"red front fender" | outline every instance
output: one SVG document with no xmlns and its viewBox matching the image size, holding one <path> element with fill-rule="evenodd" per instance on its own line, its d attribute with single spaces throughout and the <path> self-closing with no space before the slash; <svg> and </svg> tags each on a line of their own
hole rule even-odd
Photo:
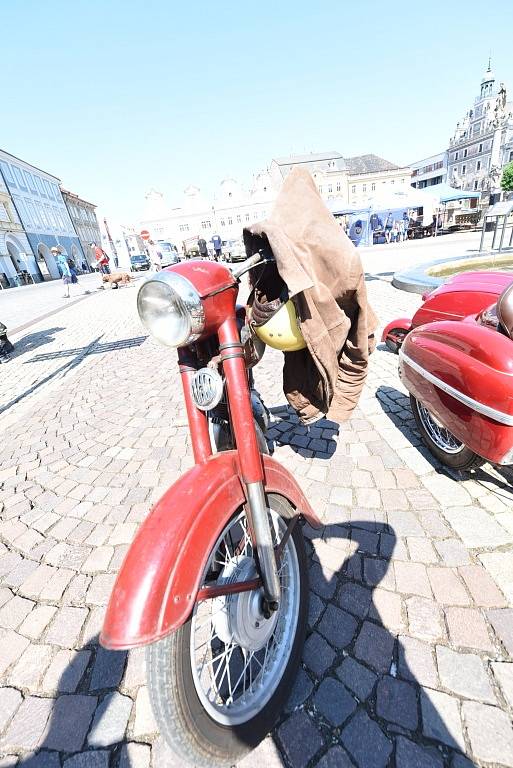
<svg viewBox="0 0 513 768">
<path fill-rule="evenodd" d="M 100 641 L 105 648 L 116 649 L 134 647 L 151 643 L 164 636 L 184 623 L 192 610 L 201 577 L 209 555 L 222 529 L 238 507 L 246 501 L 238 464 L 238 455 L 236 451 L 220 453 L 193 467 L 171 486 L 155 506 L 139 530 L 123 562 L 110 597 Z M 315 528 L 321 524 L 292 475 L 281 465 L 270 457 L 264 456 L 265 487 L 267 491 L 283 495 Z"/>
<path fill-rule="evenodd" d="M 384 328 L 381 339 L 382 342 L 385 342 L 390 333 L 396 329 L 401 330 L 407 333 L 411 330 L 412 324 L 411 318 L 401 317 L 403 318 L 398 318 L 392 321 Z"/>
</svg>

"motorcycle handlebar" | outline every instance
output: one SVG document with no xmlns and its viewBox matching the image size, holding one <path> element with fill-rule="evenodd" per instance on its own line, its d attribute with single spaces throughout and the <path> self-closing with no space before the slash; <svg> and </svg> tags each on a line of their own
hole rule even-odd
<svg viewBox="0 0 513 768">
<path fill-rule="evenodd" d="M 235 267 L 231 267 L 231 271 L 234 277 L 238 279 L 246 272 L 253 267 L 259 264 L 267 261 L 260 252 L 250 257 L 239 265 Z"/>
</svg>

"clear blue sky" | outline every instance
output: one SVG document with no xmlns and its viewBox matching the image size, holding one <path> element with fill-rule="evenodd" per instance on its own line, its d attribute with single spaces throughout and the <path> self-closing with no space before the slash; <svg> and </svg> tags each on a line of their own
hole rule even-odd
<svg viewBox="0 0 513 768">
<path fill-rule="evenodd" d="M 327 0 L 309 2 L 284 0 L 185 2 L 170 0 L 10 0 L 3 0 L 1 10 L 3 67 L 0 147 L 62 178 L 63 184 L 123 221 L 137 220 L 142 211 L 145 191 L 152 186 L 164 191 L 170 204 L 179 200 L 184 186 L 194 182 L 208 193 L 228 174 L 248 183 L 253 172 L 268 165 L 273 156 L 336 149 L 347 156 L 373 152 L 401 165 L 445 149 L 457 121 L 470 106 L 492 50 L 492 65 L 497 77 L 513 94 L 513 2 L 509 0 L 422 3 Z"/>
</svg>

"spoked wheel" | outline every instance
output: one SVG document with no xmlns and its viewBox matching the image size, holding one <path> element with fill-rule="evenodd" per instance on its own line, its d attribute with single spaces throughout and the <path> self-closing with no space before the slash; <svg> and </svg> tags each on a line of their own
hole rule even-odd
<svg viewBox="0 0 513 768">
<path fill-rule="evenodd" d="M 147 648 L 148 683 L 154 713 L 162 734 L 175 753 L 194 766 L 231 766 L 261 741 L 272 728 L 289 695 L 299 664 L 306 631 L 308 608 L 308 584 L 306 556 L 301 526 L 296 524 L 283 549 L 279 567 L 279 574 L 282 593 L 279 608 L 267 618 L 264 614 L 262 589 L 225 595 L 197 603 L 189 620 L 178 631 Z M 210 555 L 202 582 L 204 586 L 225 585 L 257 578 L 258 574 L 245 513 L 239 509 L 221 533 Z M 294 511 L 282 497 L 268 495 L 269 514 L 275 547 L 282 540 Z"/>
<path fill-rule="evenodd" d="M 420 402 L 412 395 L 410 395 L 410 402 L 415 419 L 423 440 L 433 455 L 449 467 L 459 470 L 468 470 L 481 466 L 485 461 L 484 459 L 472 451 L 461 442 Z"/>
<path fill-rule="evenodd" d="M 400 348 L 407 334 L 406 330 L 402 328 L 395 328 L 390 331 L 385 340 L 385 344 L 388 349 L 393 353 L 398 354 Z"/>
</svg>

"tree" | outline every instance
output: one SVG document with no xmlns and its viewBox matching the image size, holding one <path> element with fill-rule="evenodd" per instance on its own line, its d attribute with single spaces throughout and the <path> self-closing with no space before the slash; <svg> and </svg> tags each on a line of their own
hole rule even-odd
<svg viewBox="0 0 513 768">
<path fill-rule="evenodd" d="M 511 162 L 505 166 L 503 172 L 501 182 L 501 187 L 503 191 L 508 192 L 513 192 L 513 162 Z"/>
</svg>

